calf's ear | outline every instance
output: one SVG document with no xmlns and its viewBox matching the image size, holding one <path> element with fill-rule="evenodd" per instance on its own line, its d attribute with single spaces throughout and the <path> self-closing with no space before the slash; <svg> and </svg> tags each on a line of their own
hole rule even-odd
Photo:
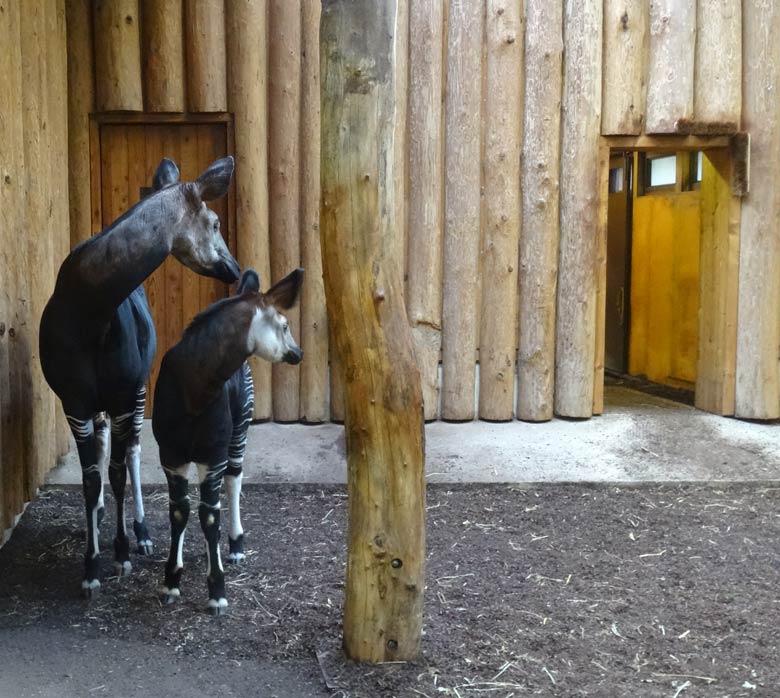
<svg viewBox="0 0 780 698">
<path fill-rule="evenodd" d="M 252 269 L 246 269 L 242 274 L 238 286 L 237 293 L 240 294 L 251 292 L 258 292 L 259 290 L 260 282 L 258 274 Z"/>
<path fill-rule="evenodd" d="M 179 182 L 180 174 L 178 167 L 170 158 L 164 158 L 158 166 L 153 176 L 152 183 L 153 190 L 157 191 L 165 187 Z"/>
<path fill-rule="evenodd" d="M 286 310 L 292 307 L 297 301 L 302 283 L 304 269 L 298 268 L 278 282 L 264 294 L 264 298 L 266 305 L 274 307 L 278 309 Z"/>
</svg>

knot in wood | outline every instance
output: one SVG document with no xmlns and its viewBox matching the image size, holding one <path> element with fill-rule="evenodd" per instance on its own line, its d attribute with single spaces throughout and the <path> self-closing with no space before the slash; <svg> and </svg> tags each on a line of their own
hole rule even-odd
<svg viewBox="0 0 780 698">
<path fill-rule="evenodd" d="M 131 15 L 127 15 L 125 18 L 125 20 L 126 24 L 131 25 L 132 25 L 133 21 L 133 17 Z"/>
<path fill-rule="evenodd" d="M 10 174 L 6 174 L 4 178 L 4 180 L 6 184 L 10 184 L 11 182 L 11 178 Z"/>
<path fill-rule="evenodd" d="M 8 330 L 9 339 L 10 338 L 14 338 L 15 336 L 15 328 L 11 327 Z"/>
<path fill-rule="evenodd" d="M 627 31 L 628 27 L 628 13 L 624 12 L 620 19 L 621 27 L 623 31 Z"/>
<path fill-rule="evenodd" d="M 516 37 L 512 34 L 510 34 L 506 36 L 505 41 L 507 44 L 512 44 L 516 41 Z"/>
<path fill-rule="evenodd" d="M 396 640 L 390 639 L 387 642 L 387 646 L 388 650 L 393 651 L 397 650 L 398 644 Z"/>
<path fill-rule="evenodd" d="M 6 326 L 5 323 L 0 323 L 0 337 L 4 336 L 6 330 Z"/>
<path fill-rule="evenodd" d="M 391 562 L 391 566 L 396 569 L 400 569 L 403 565 L 403 561 L 399 558 L 394 558 Z"/>
<path fill-rule="evenodd" d="M 385 298 L 385 293 L 383 289 L 380 289 L 376 291 L 375 296 L 375 301 L 380 302 L 384 300 Z"/>
</svg>

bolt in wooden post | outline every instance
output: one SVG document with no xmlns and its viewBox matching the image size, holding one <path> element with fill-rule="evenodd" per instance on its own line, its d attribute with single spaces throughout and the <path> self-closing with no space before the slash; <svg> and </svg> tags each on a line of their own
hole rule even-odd
<svg viewBox="0 0 780 698">
<path fill-rule="evenodd" d="M 345 368 L 345 419 L 348 463 L 349 535 L 344 617 L 344 648 L 350 659 L 374 662 L 414 659 L 420 650 L 424 580 L 424 469 L 422 389 L 403 301 L 402 267 L 392 230 L 402 222 L 395 220 L 395 168 L 404 164 L 395 161 L 394 135 L 396 114 L 394 67 L 397 8 L 395 0 L 364 4 L 353 0 L 324 0 L 320 38 L 321 62 L 321 180 L 322 186 L 321 233 L 326 294 L 333 335 Z"/>
</svg>

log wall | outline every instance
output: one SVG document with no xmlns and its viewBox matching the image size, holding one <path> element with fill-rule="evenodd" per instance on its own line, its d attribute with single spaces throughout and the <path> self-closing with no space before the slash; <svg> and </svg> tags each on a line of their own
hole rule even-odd
<svg viewBox="0 0 780 698">
<path fill-rule="evenodd" d="M 60 409 L 42 376 L 38 355 L 38 328 L 41 311 L 55 284 L 55 259 L 63 257 L 71 243 L 68 204 L 68 141 L 66 112 L 69 99 L 66 76 L 67 57 L 65 41 L 66 3 L 61 0 L 8 0 L 0 13 L 0 73 L 4 78 L 4 98 L 0 102 L 0 238 L 2 272 L 0 276 L 0 542 L 64 450 L 69 444 Z M 68 15 L 74 9 L 79 3 L 68 3 Z"/>
</svg>

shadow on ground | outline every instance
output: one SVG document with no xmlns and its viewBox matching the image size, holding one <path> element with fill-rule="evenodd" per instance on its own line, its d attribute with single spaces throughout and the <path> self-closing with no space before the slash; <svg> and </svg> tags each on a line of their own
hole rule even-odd
<svg viewBox="0 0 780 698">
<path fill-rule="evenodd" d="M 101 595 L 89 604 L 79 598 L 83 529 L 81 492 L 75 488 L 48 489 L 26 512 L 8 544 L 0 550 L 0 694 L 22 698 L 37 696 L 248 696 L 298 698 L 328 695 L 355 698 L 437 696 L 506 698 L 511 695 L 672 697 L 777 695 L 780 685 L 777 621 L 780 616 L 780 487 L 763 484 L 643 486 L 633 488 L 553 484 L 528 488 L 500 485 L 429 486 L 428 498 L 428 562 L 423 656 L 419 663 L 361 667 L 344 662 L 339 651 L 347 499 L 341 486 L 251 486 L 243 498 L 249 555 L 243 567 L 228 569 L 229 616 L 216 619 L 206 616 L 203 547 L 196 516 L 191 520 L 185 550 L 185 577 L 181 604 L 165 607 L 156 598 L 167 541 L 167 492 L 150 489 L 147 506 L 158 550 L 151 558 L 134 558 L 135 571 L 130 579 L 105 578 Z M 102 536 L 104 576 L 111 574 L 112 513 L 108 510 Z"/>
</svg>

